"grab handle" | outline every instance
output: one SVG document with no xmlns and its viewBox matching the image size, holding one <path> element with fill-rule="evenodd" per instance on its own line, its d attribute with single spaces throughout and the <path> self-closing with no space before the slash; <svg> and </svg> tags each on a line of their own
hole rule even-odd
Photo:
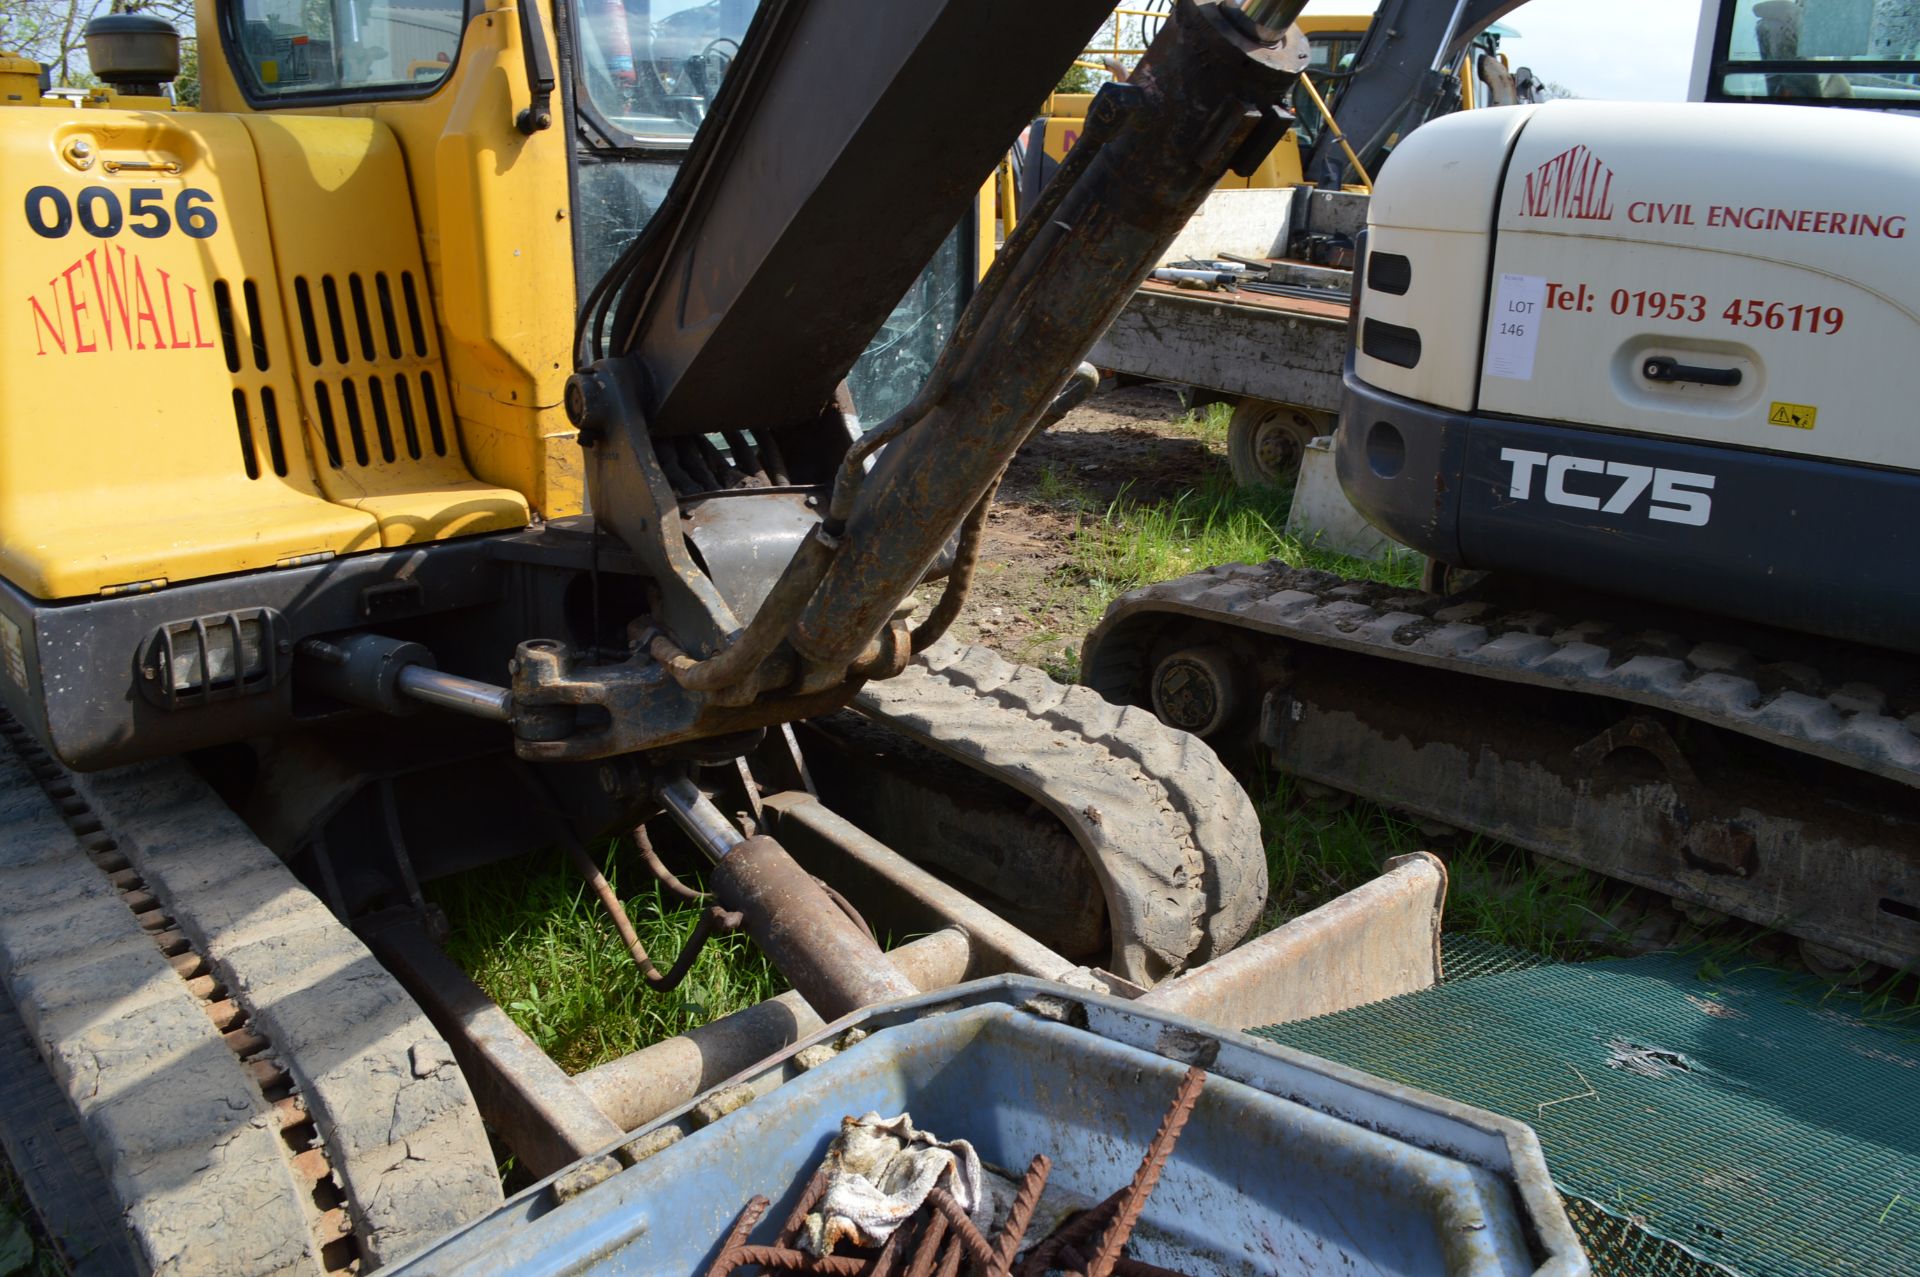
<svg viewBox="0 0 1920 1277">
<path fill-rule="evenodd" d="M 1650 381 L 1665 383 L 1689 382 L 1707 385 L 1732 387 L 1741 384 L 1742 372 L 1739 367 L 1715 368 L 1683 364 L 1670 357 L 1658 356 L 1646 359 L 1642 365 L 1643 374 Z"/>
</svg>

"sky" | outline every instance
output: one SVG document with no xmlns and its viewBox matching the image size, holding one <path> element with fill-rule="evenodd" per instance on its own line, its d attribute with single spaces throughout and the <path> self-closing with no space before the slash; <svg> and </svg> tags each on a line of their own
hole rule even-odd
<svg viewBox="0 0 1920 1277">
<path fill-rule="evenodd" d="M 1685 100 L 1701 0 L 1532 0 L 1510 14 L 1503 24 L 1518 31 L 1521 37 L 1502 44 L 1512 66 L 1529 66 L 1543 80 L 1560 84 L 1579 97 L 1651 100 Z"/>
<path fill-rule="evenodd" d="M 1702 0 L 1531 0 L 1510 14 L 1502 24 L 1522 34 L 1502 47 L 1514 67 L 1530 66 L 1541 79 L 1559 84 L 1580 97 L 1651 100 L 1685 100 Z M 1372 9 L 1374 0 L 1309 0 L 1307 11 L 1344 14 Z M 1414 0 L 1418 3 L 1447 3 L 1451 0 Z"/>
</svg>

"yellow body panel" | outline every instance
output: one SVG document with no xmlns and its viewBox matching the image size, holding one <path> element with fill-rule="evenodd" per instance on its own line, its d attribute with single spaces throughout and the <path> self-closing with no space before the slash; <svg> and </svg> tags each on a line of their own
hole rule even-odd
<svg viewBox="0 0 1920 1277">
<path fill-rule="evenodd" d="M 381 543 L 372 517 L 325 500 L 305 447 L 258 168 L 245 128 L 238 120 L 187 113 L 0 109 L 0 209 L 19 220 L 33 192 L 33 214 L 8 226 L 0 271 L 0 410 L 0 574 L 37 598 L 65 598 L 271 566 L 310 556 L 375 548 Z"/>
<path fill-rule="evenodd" d="M 0 271 L 14 301 L 0 320 L 0 575 L 39 598 L 83 597 L 525 524 L 581 510 L 583 482 L 574 433 L 559 404 L 571 357 L 574 293 L 564 129 L 523 136 L 513 126 L 526 94 L 515 9 L 497 5 L 471 18 L 458 59 L 426 98 L 317 108 L 296 102 L 257 112 L 244 101 L 220 45 L 212 3 L 200 4 L 202 109 L 161 113 L 164 102 L 101 94 L 0 114 L 0 206 L 14 211 Z M 218 224 L 204 236 L 184 234 L 174 204 L 192 190 L 195 225 Z M 18 222 L 30 192 L 39 187 L 47 234 Z"/>
<path fill-rule="evenodd" d="M 477 481 L 462 460 L 460 431 L 447 399 L 446 382 L 401 152 L 390 130 L 372 119 L 335 119 L 279 113 L 241 117 L 257 151 L 272 228 L 281 297 L 288 299 L 307 440 L 322 490 L 332 501 L 376 516 L 384 547 L 525 525 L 528 505 L 518 492 Z"/>
<path fill-rule="evenodd" d="M 561 399 L 572 365 L 576 289 L 569 208 L 568 139 L 554 100 L 555 126 L 528 137 L 514 128 L 515 117 L 528 103 L 516 7 L 492 4 L 469 23 L 450 83 L 427 99 L 380 105 L 376 115 L 399 136 L 413 172 L 428 260 L 436 286 L 456 404 L 473 471 L 487 481 L 520 490 L 546 519 L 578 514 L 584 507 L 584 474 L 574 426 L 566 418 Z M 551 49 L 555 32 L 549 12 L 542 6 L 536 15 Z"/>
<path fill-rule="evenodd" d="M 560 125 L 525 137 L 513 124 L 528 99 L 516 6 L 493 0 L 468 22 L 454 66 L 425 98 L 332 107 L 290 106 L 256 113 L 256 118 L 275 119 L 291 114 L 376 118 L 391 130 L 405 159 L 465 461 L 479 480 L 523 494 L 535 513 L 548 519 L 580 513 L 584 504 L 584 478 L 574 429 L 563 413 L 562 394 L 571 363 L 576 288 L 568 208 L 567 137 Z M 250 112 L 221 49 L 202 39 L 202 111 Z M 205 34 L 219 31 L 212 0 L 199 0 L 199 29 Z M 537 15 L 552 50 L 552 15 L 543 5 Z"/>
<path fill-rule="evenodd" d="M 17 300 L 0 321 L 0 574 L 37 598 L 84 597 L 526 524 L 530 508 L 518 490 L 477 481 L 463 457 L 462 425 L 453 410 L 405 163 L 392 131 L 374 119 L 135 111 L 48 103 L 56 109 L 0 112 L 0 206 L 23 211 L 0 261 L 0 280 Z"/>
<path fill-rule="evenodd" d="M 1085 116 L 1092 99 L 1092 94 L 1055 93 L 1049 97 L 1043 113 L 1044 123 L 1043 136 L 1038 139 L 1029 138 L 1029 147 L 1038 143 L 1044 154 L 1057 163 L 1062 160 L 1084 130 Z M 1218 184 L 1218 189 L 1266 189 L 1297 185 L 1303 181 L 1297 135 L 1291 129 L 1251 175 L 1243 178 L 1229 172 Z"/>
</svg>

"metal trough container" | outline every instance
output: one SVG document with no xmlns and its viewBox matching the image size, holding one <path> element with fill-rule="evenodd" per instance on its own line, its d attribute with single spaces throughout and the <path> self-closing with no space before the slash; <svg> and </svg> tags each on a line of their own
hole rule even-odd
<svg viewBox="0 0 1920 1277">
<path fill-rule="evenodd" d="M 1004 976 L 849 1016 L 636 1134 L 624 1147 L 643 1159 L 562 1201 L 567 1171 L 520 1194 L 498 1211 L 392 1270 L 396 1276 L 516 1273 L 704 1274 L 742 1205 L 757 1192 L 774 1200 L 751 1241 L 770 1242 L 847 1114 L 911 1112 L 920 1128 L 972 1141 L 984 1161 L 1016 1172 L 1041 1151 L 1055 1162 L 1050 1187 L 1094 1202 L 1128 1183 L 1188 1065 L 1205 1067 L 1210 1078 L 1130 1246 L 1133 1257 L 1191 1274 L 1584 1275 L 1589 1270 L 1527 1126 L 1246 1036 L 1047 982 Z M 810 1046 L 840 1042 L 855 1025 L 868 1035 L 825 1059 Z M 702 1116 L 741 1100 L 747 1103 L 701 1126 Z"/>
</svg>

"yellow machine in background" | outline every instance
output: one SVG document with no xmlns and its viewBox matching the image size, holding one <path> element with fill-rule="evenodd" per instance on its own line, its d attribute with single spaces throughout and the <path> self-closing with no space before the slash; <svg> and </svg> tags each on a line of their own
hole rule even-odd
<svg viewBox="0 0 1920 1277">
<path fill-rule="evenodd" d="M 1371 8 L 1304 12 L 1294 22 L 1307 41 L 1308 61 L 1295 105 L 1300 124 L 1255 172 L 1245 177 L 1229 174 L 1217 189 L 1271 189 L 1298 185 L 1305 181 L 1302 160 L 1321 132 L 1331 126 L 1338 133 L 1337 113 L 1342 75 L 1374 20 Z M 1056 92 L 1050 96 L 1003 172 L 1002 182 L 1015 181 L 1018 202 L 1030 201 L 1083 132 L 1092 92 Z M 1138 60 L 1170 10 L 1165 0 L 1148 0 L 1143 5 L 1118 5 L 1101 33 L 1100 41 L 1086 50 L 1075 65 L 1083 71 L 1121 77 Z M 1512 74 L 1498 48 L 1500 31 L 1484 32 L 1452 65 L 1451 74 L 1458 83 L 1459 110 L 1512 101 Z M 1350 152 L 1349 189 L 1368 190 L 1371 169 Z"/>
</svg>

